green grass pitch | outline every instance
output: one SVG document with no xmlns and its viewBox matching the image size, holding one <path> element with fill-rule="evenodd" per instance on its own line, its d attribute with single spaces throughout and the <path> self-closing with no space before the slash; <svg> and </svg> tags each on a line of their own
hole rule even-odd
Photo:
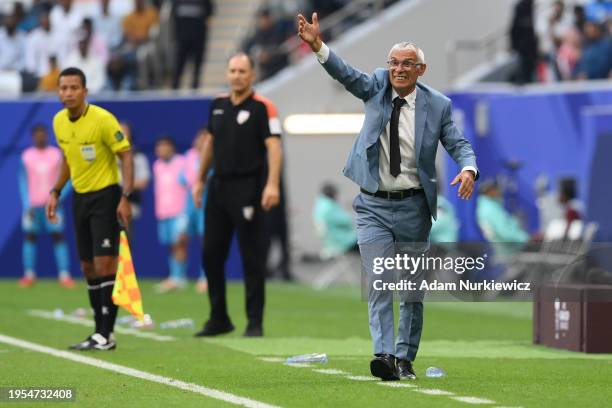
<svg viewBox="0 0 612 408">
<path fill-rule="evenodd" d="M 360 299 L 359 290 L 336 288 L 318 292 L 302 285 L 272 283 L 267 285 L 264 339 L 249 339 L 240 337 L 246 325 L 242 284 L 229 284 L 228 300 L 230 314 L 237 329 L 233 334 L 210 339 L 192 337 L 208 315 L 208 300 L 191 289 L 163 295 L 155 294 L 152 282 L 144 280 L 141 284 L 145 311 L 157 322 L 188 317 L 195 320 L 197 327 L 162 330 L 155 328 L 147 332 L 172 336 L 175 340 L 163 342 L 123 333 L 116 333 L 118 348 L 111 352 L 80 353 L 95 358 L 281 407 L 467 407 L 475 405 L 497 407 L 603 407 L 612 405 L 612 355 L 587 355 L 531 345 L 531 303 L 426 303 L 423 338 L 415 367 L 419 379 L 409 383 L 416 387 L 388 387 L 375 380 L 368 381 L 371 352 L 367 318 L 367 304 Z M 76 390 L 76 403 L 61 403 L 62 406 L 105 406 L 150 407 L 154 406 L 219 407 L 233 405 L 218 399 L 17 347 L 0 342 L 0 387 L 69 387 Z M 89 335 L 91 328 L 61 320 L 46 319 L 32 314 L 32 310 L 52 311 L 58 307 L 68 312 L 80 307 L 88 308 L 86 289 L 82 281 L 75 290 L 60 289 L 54 281 L 41 281 L 32 289 L 18 289 L 15 280 L 2 280 L 0 284 L 0 334 L 61 350 Z M 329 364 L 306 367 L 287 366 L 281 363 L 288 355 L 315 353 L 328 353 Z M 443 378 L 426 378 L 425 369 L 430 366 L 442 367 L 448 374 Z M 316 369 L 331 369 L 338 374 L 318 373 Z M 17 403 L 13 406 L 41 406 L 37 403 Z M 455 397 L 472 397 L 466 403 Z"/>
</svg>

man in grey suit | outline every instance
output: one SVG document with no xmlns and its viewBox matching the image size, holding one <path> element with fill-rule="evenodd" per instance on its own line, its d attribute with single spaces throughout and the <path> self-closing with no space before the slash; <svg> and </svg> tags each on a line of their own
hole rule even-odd
<svg viewBox="0 0 612 408">
<path fill-rule="evenodd" d="M 361 192 L 354 200 L 353 206 L 357 214 L 358 240 L 364 271 L 367 275 L 369 323 L 375 357 L 370 364 L 371 374 L 384 380 L 416 379 L 412 364 L 416 357 L 423 325 L 423 310 L 422 295 L 400 300 L 397 339 L 394 335 L 393 297 L 392 291 L 376 289 L 372 283 L 378 278 L 374 266 L 375 260 L 383 258 L 394 258 L 399 252 L 427 251 L 432 216 L 436 218 L 437 196 L 435 157 L 439 141 L 462 169 L 450 184 L 459 185 L 458 194 L 463 200 L 471 197 L 478 174 L 474 153 L 469 143 L 458 130 L 452 120 L 450 99 L 433 89 L 417 81 L 426 71 L 425 57 L 422 51 L 413 43 L 397 43 L 390 49 L 387 69 L 379 68 L 370 75 L 360 72 L 346 63 L 322 42 L 316 12 L 309 23 L 302 15 L 298 15 L 298 35 L 312 50 L 328 74 L 345 86 L 348 91 L 363 101 L 365 106 L 365 121 L 349 155 L 343 173 L 360 186 Z"/>
</svg>

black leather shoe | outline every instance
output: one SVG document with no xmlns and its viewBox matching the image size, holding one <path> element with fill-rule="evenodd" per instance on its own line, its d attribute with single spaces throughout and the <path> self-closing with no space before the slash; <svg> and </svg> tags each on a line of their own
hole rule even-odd
<svg viewBox="0 0 612 408">
<path fill-rule="evenodd" d="M 248 325 L 243 335 L 243 337 L 262 337 L 263 335 L 263 330 L 261 326 L 254 326 Z"/>
<path fill-rule="evenodd" d="M 380 378 L 384 381 L 395 381 L 400 379 L 395 364 L 395 356 L 388 354 L 382 354 L 376 356 L 370 363 L 371 374 L 376 377 Z"/>
<path fill-rule="evenodd" d="M 215 321 L 209 320 L 204 326 L 203 330 L 195 334 L 195 337 L 207 337 L 219 335 L 229 333 L 233 331 L 234 327 L 232 323 L 228 321 L 220 323 Z"/>
<path fill-rule="evenodd" d="M 397 359 L 397 366 L 399 374 L 400 379 L 416 380 L 416 376 L 413 369 L 412 364 L 412 362 L 408 360 Z"/>
</svg>

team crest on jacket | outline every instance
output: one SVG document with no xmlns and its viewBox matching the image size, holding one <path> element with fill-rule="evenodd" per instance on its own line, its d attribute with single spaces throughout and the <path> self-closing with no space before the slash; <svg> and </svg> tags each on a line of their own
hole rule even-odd
<svg viewBox="0 0 612 408">
<path fill-rule="evenodd" d="M 250 112 L 246 110 L 240 110 L 237 115 L 237 123 L 240 125 L 244 124 L 249 118 L 250 116 Z"/>
</svg>

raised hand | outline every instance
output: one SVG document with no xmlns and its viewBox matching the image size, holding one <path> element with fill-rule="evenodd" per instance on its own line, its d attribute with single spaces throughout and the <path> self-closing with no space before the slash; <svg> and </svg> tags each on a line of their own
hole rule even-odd
<svg viewBox="0 0 612 408">
<path fill-rule="evenodd" d="M 312 23 L 309 23 L 303 15 L 299 14 L 297 15 L 298 22 L 298 35 L 303 41 L 309 45 L 313 52 L 318 52 L 322 45 L 321 34 L 318 19 L 317 13 L 316 12 L 312 14 Z"/>
</svg>

